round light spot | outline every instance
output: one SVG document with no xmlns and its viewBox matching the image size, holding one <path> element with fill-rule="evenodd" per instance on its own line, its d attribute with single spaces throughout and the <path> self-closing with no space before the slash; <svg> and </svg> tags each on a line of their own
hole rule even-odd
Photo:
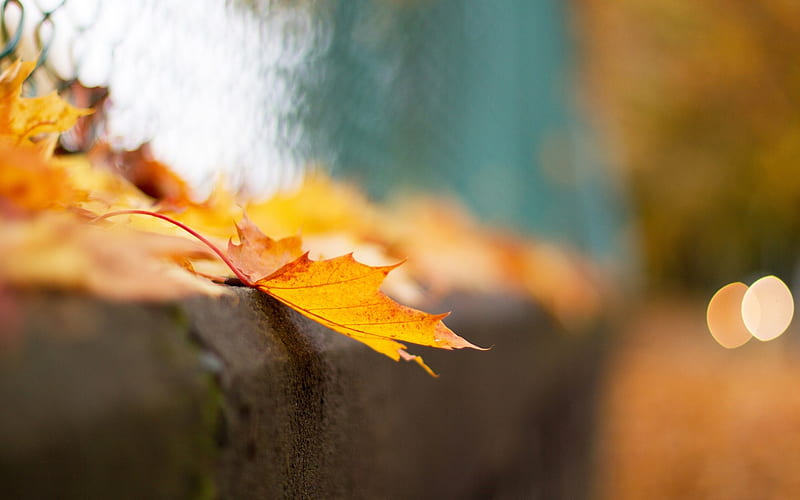
<svg viewBox="0 0 800 500">
<path fill-rule="evenodd" d="M 741 311 L 743 298 L 748 288 L 744 283 L 736 282 L 727 285 L 718 290 L 710 300 L 707 311 L 707 324 L 713 338 L 722 346 L 728 348 L 736 348 L 746 343 L 751 338 L 751 334 L 743 323 Z"/>
<path fill-rule="evenodd" d="M 755 338 L 764 341 L 771 340 L 781 335 L 788 327 L 793 317 L 794 311 L 794 302 L 791 292 L 784 282 L 774 276 L 766 276 L 753 283 L 745 293 L 741 305 L 741 314 L 745 325 Z"/>
</svg>

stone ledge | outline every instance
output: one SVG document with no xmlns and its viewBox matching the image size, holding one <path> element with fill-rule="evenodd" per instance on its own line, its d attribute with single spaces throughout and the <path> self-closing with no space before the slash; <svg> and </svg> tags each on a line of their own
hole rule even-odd
<svg viewBox="0 0 800 500">
<path fill-rule="evenodd" d="M 189 326 L 178 307 L 109 303 L 74 295 L 40 293 L 15 295 L 23 326 L 21 346 L 0 356 L 0 400 L 4 409 L 0 414 L 0 484 L 5 498 L 25 499 L 88 498 L 191 498 L 211 486 L 207 475 L 212 468 L 213 440 L 209 437 L 209 413 L 217 404 L 206 374 L 200 369 L 197 359 L 198 349 L 187 341 Z"/>
<path fill-rule="evenodd" d="M 582 498 L 588 494 L 588 470 L 594 389 L 603 349 L 600 335 L 571 336 L 559 330 L 527 302 L 507 297 L 467 296 L 453 298 L 448 326 L 475 343 L 495 346 L 488 352 L 413 349 L 442 375 L 434 380 L 412 363 L 394 363 L 362 345 L 324 328 L 252 289 L 234 289 L 234 295 L 220 299 L 196 298 L 175 306 L 111 304 L 89 298 L 58 294 L 21 294 L 19 302 L 26 317 L 24 348 L 0 360 L 0 399 L 8 409 L 0 414 L 0 480 L 12 498 L 194 498 L 214 495 L 225 499 L 300 498 Z"/>
</svg>

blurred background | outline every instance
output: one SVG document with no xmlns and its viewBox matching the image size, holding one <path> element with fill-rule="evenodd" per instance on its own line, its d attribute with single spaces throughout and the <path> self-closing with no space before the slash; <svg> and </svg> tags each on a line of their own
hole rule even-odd
<svg viewBox="0 0 800 500">
<path fill-rule="evenodd" d="M 753 340 L 737 350 L 723 349 L 707 332 L 705 309 L 713 292 L 726 283 L 774 274 L 791 284 L 796 271 L 800 218 L 800 177 L 795 174 L 800 148 L 800 4 L 792 1 L 715 0 L 509 1 L 500 6 L 483 1 L 367 1 L 340 3 L 332 13 L 331 49 L 323 56 L 326 77 L 312 93 L 318 114 L 313 142 L 336 174 L 357 179 L 379 197 L 398 187 L 456 195 L 485 221 L 576 246 L 610 270 L 624 297 L 612 315 L 614 342 L 599 414 L 595 477 L 597 498 L 792 498 L 800 495 L 800 398 L 794 388 L 798 376 L 796 329 L 770 344 Z"/>
<path fill-rule="evenodd" d="M 798 186 L 796 172 L 800 142 L 797 100 L 800 95 L 800 62 L 796 48 L 800 33 L 800 4 L 789 1 L 752 2 L 733 0 L 704 2 L 623 0 L 607 2 L 573 1 L 571 22 L 580 47 L 578 63 L 583 101 L 610 159 L 608 164 L 624 181 L 646 295 L 644 302 L 622 306 L 626 319 L 610 362 L 598 450 L 598 495 L 603 498 L 794 498 L 800 487 L 793 472 L 800 461 L 799 399 L 793 388 L 797 367 L 797 328 L 770 344 L 752 340 L 737 350 L 726 350 L 714 343 L 704 322 L 704 309 L 714 291 L 730 281 L 750 282 L 765 274 L 776 274 L 791 286 L 797 269 Z"/>
<path fill-rule="evenodd" d="M 475 0 L 234 1 L 224 2 L 145 2 L 123 8 L 71 0 L 65 4 L 4 2 L 6 39 L 11 40 L 20 5 L 39 11 L 26 22 L 43 32 L 61 26 L 63 43 L 51 46 L 71 63 L 44 65 L 59 81 L 108 86 L 115 105 L 109 108 L 106 134 L 128 148 L 149 139 L 158 154 L 199 187 L 209 182 L 216 170 L 228 168 L 232 180 L 264 192 L 292 185 L 309 164 L 321 164 L 337 177 L 356 181 L 378 200 L 402 190 L 457 197 L 486 223 L 576 247 L 609 273 L 623 298 L 607 311 L 612 347 L 599 411 L 594 480 L 597 498 L 800 498 L 800 397 L 795 389 L 798 374 L 796 328 L 771 344 L 753 340 L 735 351 L 722 348 L 708 334 L 704 311 L 713 292 L 725 284 L 775 273 L 792 287 L 800 228 L 800 177 L 794 173 L 800 152 L 800 3 L 792 0 L 606 0 L 509 0 L 500 4 Z M 143 70 L 182 84 L 131 86 L 130 81 Z M 221 118 L 214 124 L 185 113 L 194 108 Z M 135 20 L 124 37 L 118 28 L 120 18 Z M 214 51 L 221 46 L 233 47 L 234 59 Z M 41 38 L 28 40 L 35 51 L 46 45 Z M 208 23 L 204 8 L 220 14 Z"/>
<path fill-rule="evenodd" d="M 797 328 L 770 344 L 752 340 L 737 350 L 725 350 L 709 336 L 705 312 L 711 294 L 726 283 L 776 274 L 792 286 L 800 231 L 800 178 L 795 173 L 800 147 L 800 4 L 792 1 L 713 0 L 509 1 L 500 6 L 481 1 L 434 1 L 367 1 L 340 3 L 330 12 L 331 46 L 322 58 L 325 75 L 312 90 L 315 128 L 312 142 L 337 175 L 357 179 L 378 197 L 397 187 L 456 195 L 486 222 L 530 232 L 534 237 L 573 244 L 609 270 L 624 294 L 612 316 L 614 341 L 599 416 L 596 450 L 596 493 L 598 498 L 791 498 L 800 496 L 800 398 L 796 391 Z"/>
</svg>

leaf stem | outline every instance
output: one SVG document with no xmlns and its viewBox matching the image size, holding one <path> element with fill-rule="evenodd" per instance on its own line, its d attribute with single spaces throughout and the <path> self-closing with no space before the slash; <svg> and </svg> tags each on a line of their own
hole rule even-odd
<svg viewBox="0 0 800 500">
<path fill-rule="evenodd" d="M 224 252 L 205 237 L 185 224 L 165 215 L 152 211 L 136 209 L 129 209 L 110 212 L 99 216 L 92 220 L 91 223 L 98 222 L 113 217 L 121 215 L 144 215 L 149 216 L 166 221 L 182 229 L 192 235 L 215 253 L 231 270 L 240 281 L 248 286 L 253 286 L 251 280 L 240 271 L 233 263 Z"/>
</svg>

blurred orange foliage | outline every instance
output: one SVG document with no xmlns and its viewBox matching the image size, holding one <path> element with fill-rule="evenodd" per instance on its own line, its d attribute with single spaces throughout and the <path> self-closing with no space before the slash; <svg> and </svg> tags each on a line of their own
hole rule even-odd
<svg viewBox="0 0 800 500">
<path fill-rule="evenodd" d="M 800 243 L 800 177 L 796 173 L 800 149 L 800 24 L 800 3 L 790 0 L 714 0 L 699 2 L 688 0 L 580 0 L 574 4 L 583 57 L 581 63 L 588 102 L 598 113 L 598 129 L 604 131 L 614 155 L 630 181 L 649 276 L 654 284 L 717 286 L 764 267 L 780 275 L 790 275 Z"/>
<path fill-rule="evenodd" d="M 119 300 L 170 300 L 191 293 L 221 294 L 221 289 L 185 271 L 173 262 L 191 258 L 207 258 L 209 253 L 194 242 L 182 238 L 142 233 L 123 228 L 108 230 L 88 224 L 84 205 L 93 203 L 97 185 L 122 187 L 113 182 L 70 168 L 75 165 L 52 156 L 57 134 L 71 128 L 78 118 L 89 113 L 73 107 L 55 94 L 33 98 L 21 97 L 23 83 L 36 64 L 18 61 L 4 70 L 0 77 L 0 288 L 27 287 L 65 288 L 89 292 Z M 121 194 L 133 192 L 121 189 L 118 193 L 106 195 L 121 201 Z"/>
<path fill-rule="evenodd" d="M 734 500 L 800 498 L 800 394 L 796 389 L 800 368 L 790 335 L 769 343 L 753 341 L 736 350 L 721 349 L 708 334 L 703 319 L 702 305 L 665 301 L 645 307 L 633 316 L 623 333 L 621 347 L 612 358 L 601 405 L 599 441 L 597 453 L 597 498 L 610 500 L 673 499 Z"/>
</svg>

